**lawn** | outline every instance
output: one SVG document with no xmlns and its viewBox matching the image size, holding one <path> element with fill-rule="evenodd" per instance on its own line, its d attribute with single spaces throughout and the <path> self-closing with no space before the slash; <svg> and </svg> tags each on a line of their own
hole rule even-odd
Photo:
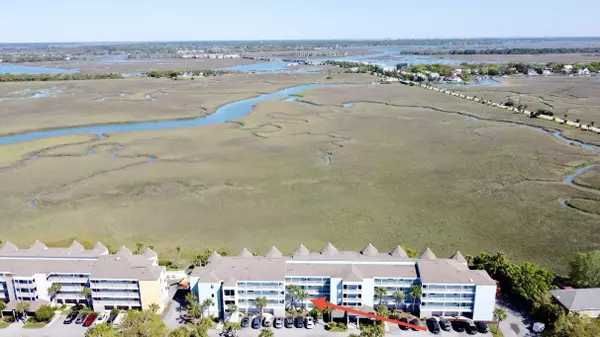
<svg viewBox="0 0 600 337">
<path fill-rule="evenodd" d="M 469 120 L 450 111 L 460 111 L 491 118 L 526 118 L 426 90 L 396 84 L 321 88 L 301 93 L 304 99 L 321 107 L 281 101 L 260 102 L 253 113 L 239 120 L 243 127 L 230 123 L 185 129 L 112 134 L 110 138 L 86 144 L 68 144 L 47 151 L 15 168 L 0 170 L 0 228 L 4 240 L 27 246 L 37 238 L 49 245 L 66 245 L 73 239 L 92 244 L 99 240 L 115 248 L 123 244 L 133 249 L 137 241 L 153 246 L 163 259 L 176 258 L 176 245 L 182 246 L 181 259 L 189 259 L 205 248 L 226 248 L 233 254 L 245 247 L 262 255 L 273 245 L 289 255 L 301 242 L 312 251 L 320 250 L 329 240 L 341 250 L 360 250 L 370 241 L 383 253 L 402 243 L 420 250 L 430 247 L 440 258 L 449 256 L 459 249 L 463 254 L 502 250 L 517 261 L 530 260 L 563 272 L 574 251 L 593 248 L 600 239 L 596 217 L 560 205 L 559 200 L 591 200 L 594 194 L 562 183 L 575 169 L 600 159 L 597 153 L 565 144 L 538 130 L 498 122 Z M 265 75 L 252 89 L 249 75 L 244 85 L 226 83 L 216 91 L 240 94 L 283 86 L 283 79 L 275 85 L 264 84 L 270 77 Z M 340 107 L 344 102 L 367 101 L 350 108 Z M 113 118 L 98 110 L 94 120 Z M 202 88 L 194 86 L 175 95 L 181 96 Z M 594 211 L 593 199 L 581 207 Z M 307 80 L 299 74 L 292 83 Z M 390 103 L 397 106 L 386 106 L 372 102 Z M 153 119 L 161 112 L 152 110 Z"/>
<path fill-rule="evenodd" d="M 504 336 L 501 330 L 498 330 L 498 333 L 496 333 L 497 325 L 496 323 L 489 323 L 488 326 L 491 332 L 494 337 L 504 337 Z"/>
<path fill-rule="evenodd" d="M 23 328 L 28 329 L 40 329 L 46 326 L 48 324 L 45 322 L 36 322 L 34 323 L 27 323 L 23 325 Z"/>
<path fill-rule="evenodd" d="M 348 330 L 338 327 L 333 327 L 335 328 L 327 329 L 327 331 L 332 332 L 345 332 Z"/>
<path fill-rule="evenodd" d="M 6 322 L 2 321 L 0 321 L 0 329 L 2 329 L 7 328 L 10 324 Z"/>
</svg>

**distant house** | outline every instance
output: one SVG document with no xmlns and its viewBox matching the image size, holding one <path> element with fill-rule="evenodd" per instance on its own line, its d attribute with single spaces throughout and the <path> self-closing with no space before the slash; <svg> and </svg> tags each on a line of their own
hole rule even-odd
<svg viewBox="0 0 600 337">
<path fill-rule="evenodd" d="M 359 68 L 357 67 L 353 67 L 348 70 L 353 73 L 357 73 L 359 72 Z"/>
<path fill-rule="evenodd" d="M 458 68 L 456 70 L 455 68 L 452 72 L 453 75 L 462 75 L 462 69 Z"/>
<path fill-rule="evenodd" d="M 562 72 L 568 74 L 569 72 L 570 74 L 573 69 L 573 65 L 564 65 L 562 71 Z"/>
<path fill-rule="evenodd" d="M 436 80 L 440 78 L 441 77 L 439 73 L 434 72 L 430 72 L 432 73 L 429 73 L 429 78 L 433 80 Z"/>
<path fill-rule="evenodd" d="M 527 69 L 527 75 L 529 76 L 533 76 L 538 75 L 537 71 L 534 69 Z"/>
<path fill-rule="evenodd" d="M 426 75 L 422 73 L 417 73 L 416 76 L 425 80 L 428 78 L 427 75 Z"/>
<path fill-rule="evenodd" d="M 552 74 L 551 70 L 549 69 L 544 69 L 542 73 L 544 76 L 547 76 Z"/>
<path fill-rule="evenodd" d="M 596 318 L 600 317 L 600 288 L 587 288 L 583 289 L 568 289 L 552 290 L 551 292 L 553 297 L 566 309 L 570 312 L 575 312 L 588 317 Z"/>
<path fill-rule="evenodd" d="M 587 68 L 582 69 L 580 71 L 580 75 L 590 75 L 591 73 L 589 69 Z"/>
<path fill-rule="evenodd" d="M 462 79 L 458 76 L 454 74 L 445 78 L 446 81 L 454 83 L 461 83 L 462 81 Z"/>
</svg>

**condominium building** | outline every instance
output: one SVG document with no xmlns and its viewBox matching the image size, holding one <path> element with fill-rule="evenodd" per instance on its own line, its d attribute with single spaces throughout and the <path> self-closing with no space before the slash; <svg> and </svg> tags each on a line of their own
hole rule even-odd
<svg viewBox="0 0 600 337">
<path fill-rule="evenodd" d="M 107 248 L 99 242 L 92 250 L 87 250 L 79 243 L 75 241 L 67 248 L 50 248 L 37 240 L 31 247 L 22 249 L 9 242 L 5 243 L 0 249 L 0 300 L 8 303 L 7 308 L 15 307 L 18 301 L 30 301 L 33 307 L 48 303 L 70 304 L 83 303 L 91 304 L 96 311 L 114 309 L 147 309 L 151 303 L 159 304 L 161 312 L 168 300 L 168 293 L 165 268 L 158 265 L 157 253 L 148 248 L 141 254 L 134 254 L 124 246 L 114 254 L 110 254 Z M 56 294 L 49 292 L 49 288 L 55 283 L 60 285 L 60 289 Z M 90 297 L 82 295 L 83 288 L 89 288 L 92 293 Z"/>
<path fill-rule="evenodd" d="M 196 268 L 191 274 L 190 285 L 201 303 L 208 298 L 213 299 L 213 305 L 204 310 L 224 317 L 228 304 L 235 304 L 240 311 L 249 313 L 258 311 L 254 300 L 258 297 L 266 297 L 267 304 L 263 311 L 281 316 L 289 306 L 299 306 L 312 307 L 311 299 L 322 297 L 335 304 L 372 311 L 379 304 L 417 312 L 422 317 L 437 316 L 466 317 L 478 320 L 492 320 L 495 301 L 496 284 L 485 271 L 470 270 L 464 257 L 458 252 L 449 258 L 437 258 L 429 248 L 418 258 L 409 258 L 400 245 L 388 253 L 380 253 L 371 243 L 361 251 L 339 251 L 330 243 L 318 252 L 311 252 L 302 245 L 290 256 L 284 256 L 274 247 L 264 256 L 255 256 L 245 249 L 237 256 L 223 256 L 213 252 L 206 266 Z M 288 285 L 295 285 L 308 294 L 306 299 L 292 299 L 287 290 Z M 385 296 L 377 296 L 376 288 L 385 288 Z M 411 297 L 413 287 L 420 290 L 420 296 Z M 403 300 L 396 300 L 394 295 L 397 291 L 403 294 Z"/>
</svg>

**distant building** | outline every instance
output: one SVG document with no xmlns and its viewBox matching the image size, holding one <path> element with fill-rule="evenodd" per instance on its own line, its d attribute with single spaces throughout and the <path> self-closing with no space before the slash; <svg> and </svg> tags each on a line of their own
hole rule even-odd
<svg viewBox="0 0 600 337">
<path fill-rule="evenodd" d="M 562 71 L 562 72 L 568 74 L 569 72 L 570 74 L 573 69 L 573 65 L 564 65 Z"/>
<path fill-rule="evenodd" d="M 580 71 L 580 75 L 590 75 L 591 73 L 589 69 L 587 68 L 582 69 Z"/>
<path fill-rule="evenodd" d="M 549 69 L 544 69 L 542 73 L 542 75 L 547 76 L 552 74 L 551 70 Z"/>
<path fill-rule="evenodd" d="M 429 78 L 433 80 L 436 80 L 440 78 L 441 77 L 439 73 L 434 72 L 430 72 L 432 73 L 429 73 Z"/>
<path fill-rule="evenodd" d="M 462 72 L 463 70 L 459 68 L 455 69 L 452 72 L 453 75 L 462 75 Z"/>
<path fill-rule="evenodd" d="M 446 81 L 454 83 L 460 83 L 464 81 L 458 76 L 454 74 L 445 78 Z"/>
<path fill-rule="evenodd" d="M 534 69 L 527 69 L 527 75 L 529 76 L 533 76 L 538 75 L 538 72 Z"/>
<path fill-rule="evenodd" d="M 588 316 L 594 318 L 600 317 L 600 288 L 586 288 L 584 289 L 570 289 L 552 290 L 551 292 L 554 298 L 566 309 L 570 312 L 574 312 L 584 316 Z"/>
</svg>

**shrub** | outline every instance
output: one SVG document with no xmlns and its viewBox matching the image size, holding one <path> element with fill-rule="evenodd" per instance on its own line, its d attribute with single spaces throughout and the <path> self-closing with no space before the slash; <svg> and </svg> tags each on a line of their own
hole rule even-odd
<svg viewBox="0 0 600 337">
<path fill-rule="evenodd" d="M 335 322 L 330 322 L 327 324 L 327 328 L 330 330 L 337 327 L 337 323 Z"/>
<path fill-rule="evenodd" d="M 322 318 L 322 312 L 317 308 L 312 308 L 310 312 L 309 311 L 309 315 L 313 317 L 314 320 L 317 320 Z"/>
<path fill-rule="evenodd" d="M 47 305 L 42 305 L 35 313 L 35 320 L 38 322 L 48 322 L 53 318 L 55 313 L 53 308 Z"/>
<path fill-rule="evenodd" d="M 240 330 L 242 328 L 240 323 L 236 322 L 226 322 L 224 325 L 225 328 L 232 327 L 238 330 Z"/>
<path fill-rule="evenodd" d="M 337 326 L 340 328 L 345 330 L 347 329 L 347 325 L 345 323 L 339 322 L 338 321 Z"/>
<path fill-rule="evenodd" d="M 111 311 L 111 314 L 119 314 L 120 312 L 120 310 L 119 309 L 115 307 L 115 309 L 114 307 Z"/>
</svg>

